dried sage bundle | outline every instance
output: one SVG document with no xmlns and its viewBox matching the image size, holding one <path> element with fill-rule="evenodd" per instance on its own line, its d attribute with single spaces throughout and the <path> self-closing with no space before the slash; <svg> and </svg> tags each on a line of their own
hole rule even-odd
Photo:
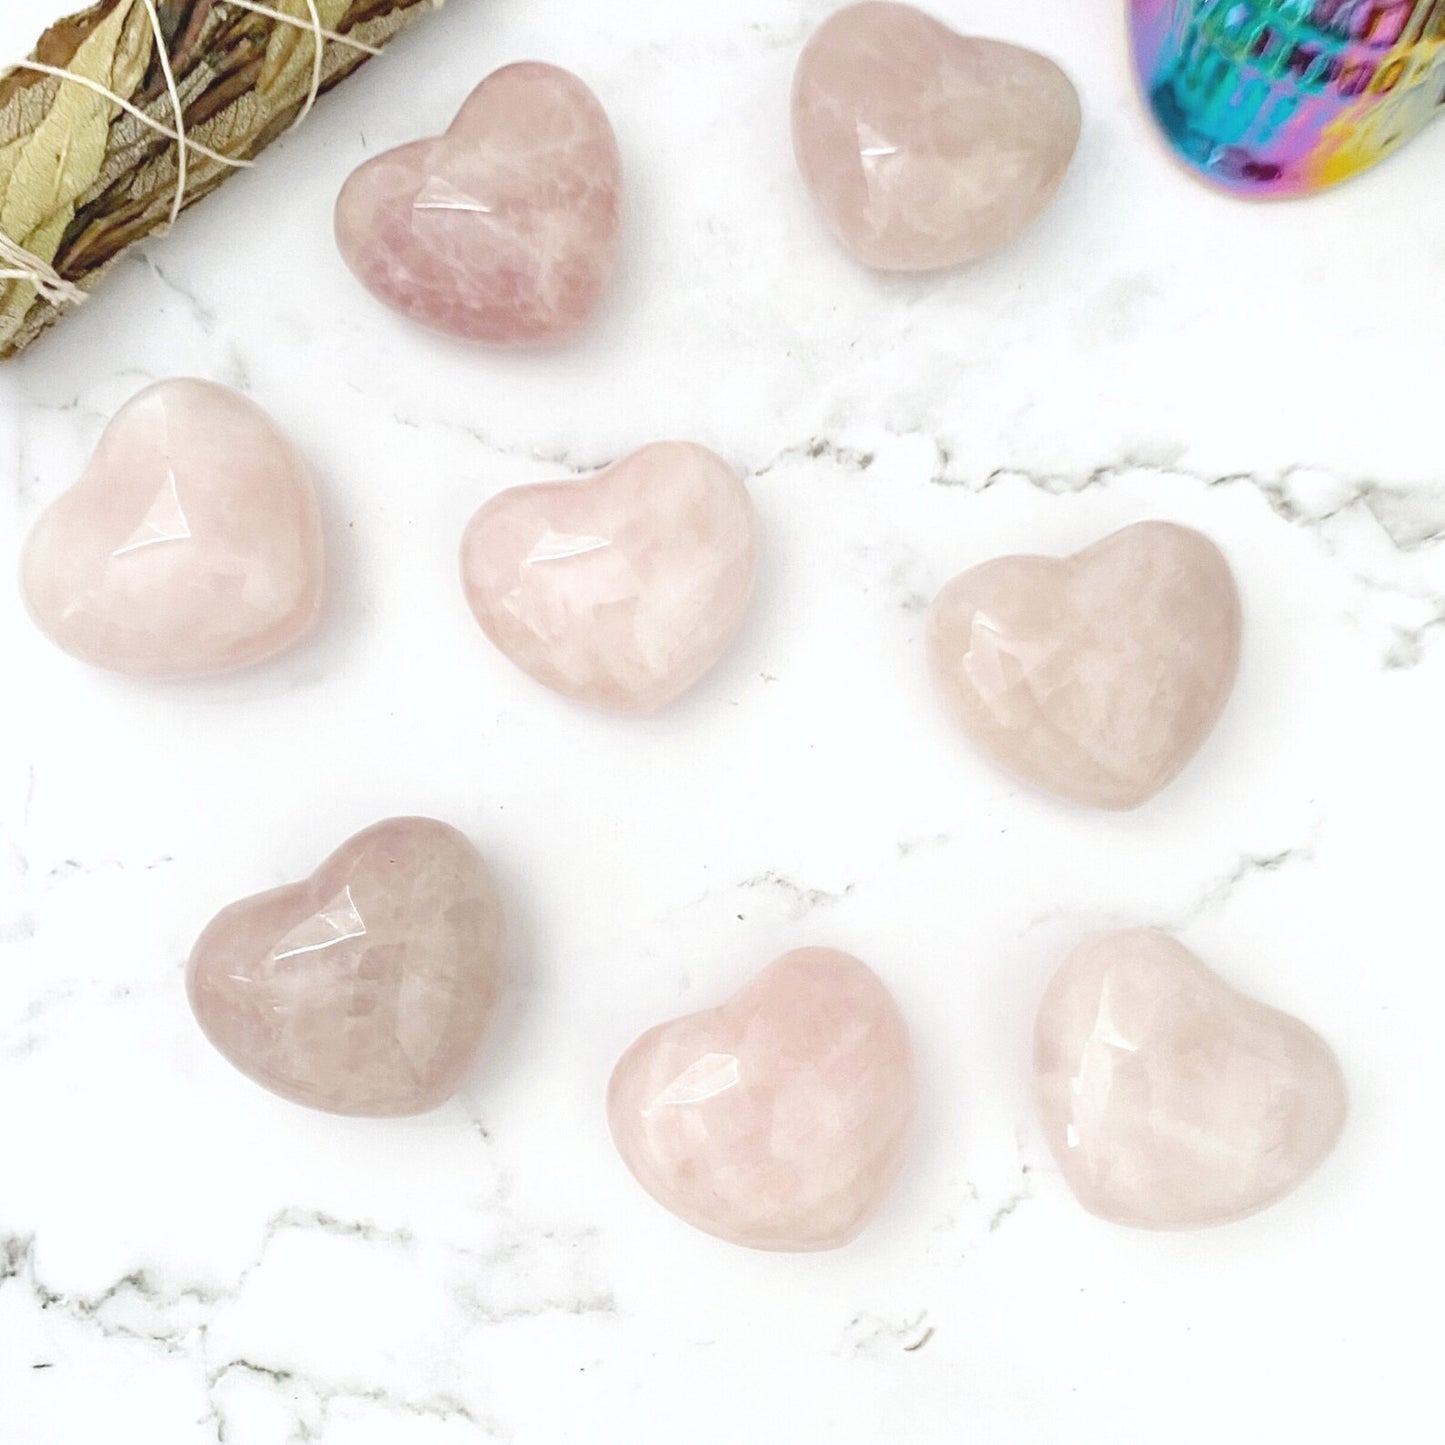
<svg viewBox="0 0 1445 1445">
<path fill-rule="evenodd" d="M 99 0 L 83 12 L 58 21 L 43 34 L 29 58 L 42 69 L 15 68 L 0 74 L 0 270 L 28 273 L 0 282 L 0 360 L 17 354 L 63 313 L 67 298 L 91 290 L 131 245 L 168 227 L 174 210 L 191 205 L 221 184 L 237 162 L 247 162 L 291 127 L 318 95 L 348 76 L 401 29 L 439 6 L 443 0 L 134 0 Z M 318 70 L 316 50 L 318 24 L 324 35 Z M 183 164 L 177 131 L 189 142 Z"/>
</svg>

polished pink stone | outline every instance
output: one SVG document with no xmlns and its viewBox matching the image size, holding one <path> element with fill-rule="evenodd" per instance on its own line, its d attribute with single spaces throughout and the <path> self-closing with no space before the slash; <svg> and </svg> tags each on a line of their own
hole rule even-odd
<svg viewBox="0 0 1445 1445">
<path fill-rule="evenodd" d="M 816 31 L 804 49 L 796 71 L 792 104 L 794 148 L 802 176 L 829 226 L 856 258 L 868 266 L 891 271 L 928 270 L 970 262 L 1006 244 L 1044 209 L 1060 185 L 1078 141 L 1082 114 L 1074 87 L 1059 66 L 1034 52 L 994 40 L 963 37 L 917 9 L 897 3 L 861 3 L 839 10 Z"/>
<path fill-rule="evenodd" d="M 528 61 L 495 71 L 473 92 L 443 136 L 402 146 L 364 163 L 348 179 L 338 199 L 334 221 L 338 245 L 350 270 L 382 301 L 429 327 L 461 338 L 496 343 L 548 342 L 565 338 L 580 328 L 594 310 L 612 271 L 618 249 L 622 189 L 620 159 L 610 122 L 596 97 L 578 77 L 553 66 Z"/>
<path fill-rule="evenodd" d="M 461 566 L 465 595 L 484 632 L 518 667 L 557 692 L 591 703 L 634 713 L 651 713 L 677 698 L 716 663 L 742 624 L 750 599 L 757 553 L 753 511 L 747 488 L 725 461 L 703 447 L 679 441 L 647 445 L 590 479 L 524 486 L 499 493 L 475 515 L 462 541 Z"/>
<path fill-rule="evenodd" d="M 1344 1122 L 1347 1095 L 1339 1065 L 1327 1044 L 1303 1023 L 1232 990 L 1175 939 L 1154 930 L 1132 930 L 1096 936 L 1071 954 L 1047 988 L 1037 1019 L 1034 1054 L 1035 1094 L 1047 1140 L 1065 1177 L 1086 1209 L 1114 1222 L 1146 1228 L 1184 1229 L 1228 1222 L 1267 1207 L 1295 1188 L 1330 1153 Z"/>
<path fill-rule="evenodd" d="M 652 1197 L 690 1224 L 731 1242 L 766 1250 L 803 1251 L 835 1248 L 854 1238 L 880 1205 L 902 1166 L 914 1108 L 914 1075 L 908 1031 L 893 999 L 879 978 L 857 959 L 832 949 L 809 948 L 783 955 L 722 1006 L 657 1026 L 638 1039 L 620 1059 L 609 1086 L 608 1111 L 612 1134 L 627 1166 Z"/>
<path fill-rule="evenodd" d="M 307 467 L 265 412 L 239 393 L 205 380 L 175 379 L 149 386 L 115 414 L 82 478 L 40 515 L 23 549 L 22 589 L 36 623 L 59 647 L 86 662 L 121 673 L 155 677 L 182 677 L 217 673 L 256 663 L 292 645 L 310 629 L 318 616 L 323 588 L 323 543 L 318 503 Z"/>
<path fill-rule="evenodd" d="M 497 1002 L 501 983 L 503 918 L 497 892 L 480 856 L 464 835 L 436 820 L 413 817 L 382 821 L 345 842 L 305 881 L 260 894 L 226 907 L 203 932 L 190 957 L 187 979 L 191 1007 L 208 1039 L 234 1066 L 272 1092 L 297 1103 L 344 1115 L 405 1116 L 433 1109 L 453 1094 L 470 1068 Z"/>
<path fill-rule="evenodd" d="M 1233 687 L 1241 648 L 1240 600 L 1228 564 L 1213 543 L 1194 530 L 1163 522 L 1145 522 L 1123 529 L 1068 559 L 1020 556 L 995 559 L 960 575 L 943 588 L 930 611 L 926 647 L 934 679 L 955 720 L 988 755 L 1017 775 L 1064 798 L 1101 808 L 1128 809 L 1143 803 L 1176 777 L 1209 735 Z"/>
</svg>

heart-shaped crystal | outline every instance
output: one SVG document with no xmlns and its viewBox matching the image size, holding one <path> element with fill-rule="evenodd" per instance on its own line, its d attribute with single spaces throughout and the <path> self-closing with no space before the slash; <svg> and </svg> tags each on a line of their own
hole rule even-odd
<svg viewBox="0 0 1445 1445">
<path fill-rule="evenodd" d="M 614 1071 L 607 1100 L 611 1131 L 627 1166 L 650 1195 L 686 1222 L 729 1241 L 759 1249 L 795 1251 L 830 1249 L 851 1241 L 877 1209 L 902 1167 L 914 1106 L 913 1064 L 907 1029 L 892 997 L 877 976 L 857 959 L 835 950 L 811 947 L 781 956 L 724 1005 L 651 1028 L 626 1051 Z"/>
<path fill-rule="evenodd" d="M 497 343 L 553 342 L 574 333 L 592 313 L 611 274 L 619 245 L 622 170 L 612 127 L 598 100 L 579 78 L 554 66 L 527 62 L 494 71 L 469 97 L 444 135 L 397 148 L 363 164 L 349 177 L 336 203 L 335 230 L 341 254 L 352 271 L 380 300 L 429 327 L 462 338 Z"/>
<path fill-rule="evenodd" d="M 972 261 L 1006 244 L 1045 208 L 1062 181 L 1077 144 L 1082 119 L 1077 93 L 1062 69 L 1041 55 L 1003 42 L 962 36 L 912 6 L 871 0 L 838 11 L 815 32 L 802 53 L 795 75 L 792 105 L 794 149 L 803 178 L 829 226 L 859 261 L 881 270 L 926 271 Z"/>
<path fill-rule="evenodd" d="M 1177 775 L 1206 739 L 1231 691 L 1239 662 L 1241 606 L 1229 566 L 1213 542 L 1193 530 L 1163 522 L 1145 522 L 1123 529 L 1068 559 L 1016 556 L 995 559 L 960 575 L 942 589 L 929 614 L 927 645 L 932 674 L 952 714 L 984 751 L 1018 775 L 1057 795 L 1101 808 L 1130 809 L 1149 799 Z"/>
<path fill-rule="evenodd" d="M 646 446 L 589 479 L 523 486 L 499 493 L 475 515 L 462 541 L 461 566 L 465 595 L 480 625 L 501 651 L 538 681 L 562 693 L 599 706 L 650 714 L 682 694 L 716 663 L 741 625 L 750 599 L 757 550 L 752 505 L 745 485 L 721 458 L 694 443 L 666 442 Z"/>
<path fill-rule="evenodd" d="M 1086 1209 L 1117 1223 L 1156 1229 L 1195 1228 L 1227 1222 L 1266 1208 L 1296 1187 L 1332 1150 L 1347 1112 L 1345 1087 L 1337 1059 L 1323 1040 L 1301 1022 L 1232 990 L 1175 939 L 1151 929 L 1104 934 L 1085 943 L 1069 957 L 1047 987 L 1034 1030 L 1034 1081 L 1037 1106 L 1050 1147 L 1066 1179 Z"/>
<path fill-rule="evenodd" d="M 340 1115 L 408 1116 L 436 1107 L 457 1089 L 471 1064 L 499 997 L 503 916 L 495 887 L 481 858 L 465 836 L 441 822 L 413 816 L 380 822 L 347 841 L 306 880 L 231 904 L 209 924 L 192 951 L 187 978 L 191 1006 L 207 1038 L 238 1069 L 282 1098 Z"/>
<path fill-rule="evenodd" d="M 134 397 L 110 422 L 83 477 L 39 516 L 24 549 L 21 586 L 37 624 L 59 647 L 88 663 L 122 673 L 154 677 L 185 677 L 223 672 L 258 662 L 293 644 L 311 628 L 319 612 L 323 580 L 323 545 L 318 503 L 306 466 L 272 420 L 249 399 L 225 387 L 201 380 L 173 379 L 153 385 Z"/>
</svg>

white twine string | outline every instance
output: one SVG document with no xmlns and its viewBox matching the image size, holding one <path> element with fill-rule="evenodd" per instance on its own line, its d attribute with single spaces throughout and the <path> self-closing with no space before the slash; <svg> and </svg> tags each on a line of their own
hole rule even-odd
<svg viewBox="0 0 1445 1445">
<path fill-rule="evenodd" d="M 29 59 L 11 67 L 53 76 L 63 81 L 78 84 L 102 96 L 158 134 L 176 142 L 178 150 L 176 187 L 166 228 L 173 226 L 184 204 L 189 178 L 189 157 L 191 152 L 230 168 L 249 168 L 254 162 L 225 155 L 194 140 L 186 131 L 184 107 L 170 60 L 168 46 L 154 0 L 141 0 L 150 23 L 175 125 L 167 126 L 101 83 L 68 70 Z M 380 54 L 379 48 L 322 26 L 317 0 L 304 0 L 310 19 L 302 19 L 253 0 L 219 0 L 225 3 L 295 27 L 313 36 L 312 84 L 292 128 L 307 118 L 317 102 L 324 78 L 324 46 L 328 40 L 373 56 Z M 56 306 L 81 304 L 88 294 L 58 274 L 52 266 L 0 232 L 0 281 L 26 281 L 34 286 L 38 295 Z"/>
<path fill-rule="evenodd" d="M 316 0 L 305 0 L 314 31 L 313 46 L 313 62 L 311 88 L 304 104 L 292 125 L 292 130 L 308 117 L 318 98 L 323 76 L 323 45 L 321 35 L 321 22 Z"/>
<path fill-rule="evenodd" d="M 155 39 L 157 57 L 168 90 L 175 122 L 175 132 L 177 140 L 177 183 L 166 230 L 173 226 L 181 211 L 187 187 L 190 149 L 185 130 L 184 108 L 169 58 L 168 45 L 154 0 L 143 0 Z"/>
<path fill-rule="evenodd" d="M 4 233 L 0 231 L 0 260 L 6 263 L 0 270 L 0 281 L 22 280 L 30 282 L 41 296 L 55 305 L 80 303 L 86 299 L 86 293 L 60 276 L 50 265 L 10 240 Z"/>
</svg>

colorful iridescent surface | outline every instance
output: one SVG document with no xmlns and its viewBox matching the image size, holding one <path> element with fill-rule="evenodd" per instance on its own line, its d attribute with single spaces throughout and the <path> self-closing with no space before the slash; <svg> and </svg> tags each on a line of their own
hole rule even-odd
<svg viewBox="0 0 1445 1445">
<path fill-rule="evenodd" d="M 1243 195 L 1277 197 L 1311 194 L 1346 179 L 1397 150 L 1439 113 L 1445 100 L 1445 0 L 1131 0 L 1134 58 L 1141 85 L 1168 140 L 1181 157 L 1215 183 Z"/>
</svg>

